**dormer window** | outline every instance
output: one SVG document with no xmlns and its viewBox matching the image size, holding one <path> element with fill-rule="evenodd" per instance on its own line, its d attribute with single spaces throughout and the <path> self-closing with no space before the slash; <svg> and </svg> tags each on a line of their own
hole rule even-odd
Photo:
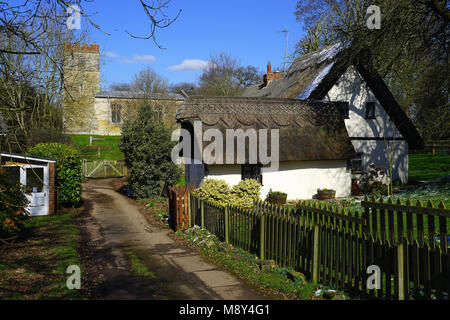
<svg viewBox="0 0 450 320">
<path fill-rule="evenodd" d="M 343 101 L 337 101 L 339 102 L 334 102 L 340 112 L 341 112 L 345 119 L 349 119 L 349 102 Z"/>
<path fill-rule="evenodd" d="M 375 119 L 375 102 L 366 102 L 366 119 Z"/>
</svg>

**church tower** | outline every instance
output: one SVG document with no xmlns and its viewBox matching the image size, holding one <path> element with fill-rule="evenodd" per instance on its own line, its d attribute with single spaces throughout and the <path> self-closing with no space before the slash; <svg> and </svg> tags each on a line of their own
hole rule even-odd
<svg viewBox="0 0 450 320">
<path fill-rule="evenodd" d="M 66 127 L 69 133 L 92 133 L 94 122 L 94 96 L 100 92 L 100 79 L 99 44 L 78 44 L 66 43 L 65 47 L 63 75 L 65 89 L 64 92 L 64 115 Z"/>
</svg>

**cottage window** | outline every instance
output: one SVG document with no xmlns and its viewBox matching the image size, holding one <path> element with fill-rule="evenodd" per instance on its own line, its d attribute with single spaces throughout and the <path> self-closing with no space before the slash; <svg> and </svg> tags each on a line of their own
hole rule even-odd
<svg viewBox="0 0 450 320">
<path fill-rule="evenodd" d="M 366 119 L 375 119 L 375 102 L 366 102 Z"/>
<path fill-rule="evenodd" d="M 349 119 L 349 102 L 343 101 L 338 101 L 340 102 L 335 102 L 335 104 L 340 112 L 341 112 L 345 119 Z"/>
<path fill-rule="evenodd" d="M 357 153 L 355 158 L 349 160 L 349 165 L 352 170 L 352 172 L 355 171 L 362 171 L 363 169 L 363 163 L 362 159 L 363 155 L 362 153 Z"/>
<path fill-rule="evenodd" d="M 242 165 L 241 178 L 243 180 L 249 179 L 253 179 L 257 181 L 261 184 L 262 184 L 262 182 L 261 165 L 256 164 L 244 164 L 246 165 Z"/>
<path fill-rule="evenodd" d="M 119 124 L 121 123 L 121 106 L 116 104 L 113 104 L 111 107 L 111 109 L 112 123 Z"/>
</svg>

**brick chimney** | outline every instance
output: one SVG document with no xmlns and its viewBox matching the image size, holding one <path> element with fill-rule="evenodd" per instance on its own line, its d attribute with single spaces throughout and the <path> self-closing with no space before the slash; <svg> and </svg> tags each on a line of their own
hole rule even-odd
<svg viewBox="0 0 450 320">
<path fill-rule="evenodd" d="M 276 71 L 272 73 L 271 65 L 270 60 L 267 65 L 267 74 L 265 74 L 263 78 L 264 82 L 264 86 L 266 86 L 273 80 L 275 80 L 280 79 L 284 77 L 283 73 Z"/>
</svg>

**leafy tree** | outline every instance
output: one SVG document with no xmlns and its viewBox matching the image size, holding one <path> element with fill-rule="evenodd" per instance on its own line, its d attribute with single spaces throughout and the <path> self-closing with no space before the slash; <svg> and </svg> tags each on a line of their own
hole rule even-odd
<svg viewBox="0 0 450 320">
<path fill-rule="evenodd" d="M 210 62 L 207 68 L 205 68 L 199 80 L 199 87 L 197 91 L 198 94 L 206 96 L 240 96 L 246 88 L 254 84 L 261 83 L 262 75 L 254 66 L 242 66 L 239 59 L 225 53 L 210 56 Z"/>
<path fill-rule="evenodd" d="M 171 141 L 171 132 L 160 122 L 153 121 L 153 111 L 151 107 L 145 106 L 139 109 L 137 117 L 131 120 L 126 120 L 122 128 L 122 134 L 119 146 L 120 150 L 124 153 L 125 161 L 130 173 L 129 182 L 130 186 L 134 193 L 139 198 L 145 198 L 164 195 L 167 186 L 176 184 L 181 174 L 181 169 L 171 161 L 171 152 L 176 143 Z"/>
<path fill-rule="evenodd" d="M 412 112 L 412 116 L 423 136 L 427 137 L 430 142 L 436 142 L 450 137 L 450 123 L 449 80 L 448 65 L 439 64 L 428 69 L 417 79 L 416 84 L 412 93 L 412 100 L 414 104 Z"/>
</svg>

